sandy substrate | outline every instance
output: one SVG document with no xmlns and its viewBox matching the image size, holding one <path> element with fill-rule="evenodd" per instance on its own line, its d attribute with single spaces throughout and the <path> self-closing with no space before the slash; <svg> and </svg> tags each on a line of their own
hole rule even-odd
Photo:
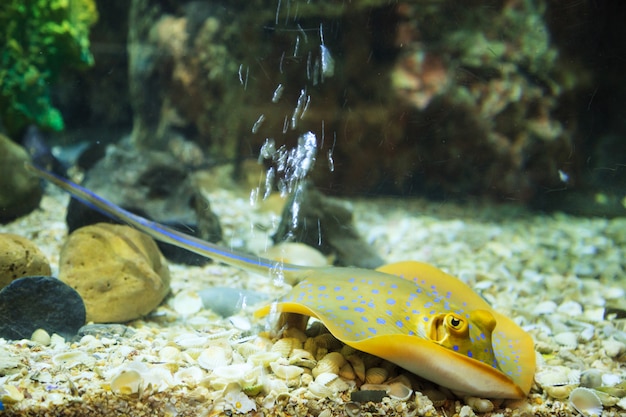
<svg viewBox="0 0 626 417">
<path fill-rule="evenodd" d="M 360 382 L 347 378 L 326 396 L 320 395 L 304 359 L 295 366 L 303 370 L 294 378 L 280 378 L 277 364 L 286 365 L 270 353 L 275 342 L 269 322 L 251 317 L 256 306 L 247 306 L 235 317 L 224 319 L 206 308 L 184 316 L 174 307 L 176 298 L 215 285 L 251 289 L 273 297 L 287 291 L 289 287 L 221 265 L 211 264 L 199 268 L 171 264 L 172 295 L 147 318 L 129 323 L 125 334 L 103 333 L 68 342 L 54 335 L 46 346 L 30 341 L 0 341 L 0 396 L 5 408 L 4 415 L 180 415 L 307 415 L 328 417 L 334 415 L 519 416 L 523 415 L 560 416 L 577 415 L 567 400 L 572 390 L 581 386 L 606 389 L 611 395 L 601 395 L 604 416 L 626 416 L 625 382 L 626 378 L 626 320 L 605 315 L 607 308 L 624 308 L 626 281 L 626 219 L 605 220 L 533 214 L 516 207 L 499 207 L 389 199 L 350 201 L 360 235 L 387 261 L 416 260 L 431 263 L 471 284 L 496 310 L 515 320 L 534 337 L 538 354 L 537 381 L 527 399 L 511 401 L 456 398 L 394 366 L 365 357 L 366 361 L 420 390 L 405 400 L 386 398 L 380 403 L 354 403 L 349 394 Z M 209 192 L 213 209 L 222 221 L 226 245 L 260 253 L 271 244 L 269 236 L 280 220 L 271 203 L 254 208 L 247 194 L 218 190 Z M 0 229 L 33 239 L 48 257 L 56 274 L 60 248 L 65 239 L 64 208 L 68 197 L 50 186 L 41 209 Z M 305 347 L 309 337 L 299 334 L 287 334 Z M 331 343 L 326 349 L 340 351 L 346 356 L 352 352 Z"/>
</svg>

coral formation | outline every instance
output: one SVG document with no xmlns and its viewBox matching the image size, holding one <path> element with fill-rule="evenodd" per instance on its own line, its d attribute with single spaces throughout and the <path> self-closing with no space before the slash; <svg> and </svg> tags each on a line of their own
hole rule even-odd
<svg viewBox="0 0 626 417">
<path fill-rule="evenodd" d="M 89 49 L 89 28 L 97 21 L 98 15 L 94 0 L 6 0 L 0 6 L 0 23 L 5 35 L 0 64 L 0 119 L 9 134 L 19 134 L 29 124 L 33 123 L 45 129 L 60 130 L 64 128 L 63 115 L 51 104 L 49 86 L 64 69 L 75 67 L 80 68 L 93 65 L 93 58 Z"/>
</svg>

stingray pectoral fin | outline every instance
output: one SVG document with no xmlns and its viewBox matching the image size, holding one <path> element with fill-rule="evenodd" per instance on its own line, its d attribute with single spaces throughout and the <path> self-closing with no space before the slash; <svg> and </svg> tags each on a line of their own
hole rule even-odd
<svg viewBox="0 0 626 417">
<path fill-rule="evenodd" d="M 536 369 L 536 354 L 534 348 L 534 342 L 531 336 L 526 332 L 512 320 L 496 311 L 491 310 L 497 324 L 492 334 L 492 342 L 499 368 L 513 380 L 525 393 L 529 392 L 533 382 Z"/>
<path fill-rule="evenodd" d="M 302 304 L 293 302 L 276 302 L 264 306 L 258 309 L 254 313 L 254 317 L 259 318 L 264 317 L 270 314 L 274 311 L 278 313 L 293 313 L 300 314 L 311 317 L 318 318 L 318 316 L 315 311 Z"/>
<path fill-rule="evenodd" d="M 382 266 L 376 269 L 377 271 L 398 276 L 406 280 L 412 281 L 419 285 L 430 287 L 435 286 L 440 294 L 450 293 L 453 298 L 460 300 L 466 303 L 468 309 L 491 309 L 488 303 L 470 287 L 459 279 L 431 265 L 425 263 L 414 261 L 403 261 Z"/>
<path fill-rule="evenodd" d="M 419 376 L 455 391 L 469 395 L 490 398 L 503 398 L 516 399 L 523 398 L 527 395 L 528 391 L 519 386 L 511 379 L 497 369 L 483 363 L 440 346 L 430 341 L 412 336 L 402 335 L 383 335 L 355 342 L 347 342 L 351 347 L 385 359 Z"/>
</svg>

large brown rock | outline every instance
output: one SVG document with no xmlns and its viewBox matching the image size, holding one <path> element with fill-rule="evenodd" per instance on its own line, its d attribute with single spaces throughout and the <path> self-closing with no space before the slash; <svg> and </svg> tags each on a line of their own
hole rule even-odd
<svg viewBox="0 0 626 417">
<path fill-rule="evenodd" d="M 46 257 L 33 242 L 21 236 L 7 233 L 2 233 L 0 236 L 0 288 L 3 288 L 10 284 L 15 279 L 27 276 L 47 276 L 51 275 L 51 269 L 48 261 Z"/>
<path fill-rule="evenodd" d="M 19 217 L 27 214 L 39 206 L 39 203 L 43 194 L 39 178 L 26 169 L 25 163 L 30 162 L 30 157 L 24 148 L 0 133 L 0 222 L 5 223 Z"/>
<path fill-rule="evenodd" d="M 124 322 L 138 318 L 149 313 L 160 304 L 169 291 L 170 277 L 168 267 L 164 258 L 152 238 L 127 226 L 99 223 L 78 229 L 70 235 L 61 252 L 59 278 L 78 292 L 85 302 L 88 322 Z"/>
</svg>

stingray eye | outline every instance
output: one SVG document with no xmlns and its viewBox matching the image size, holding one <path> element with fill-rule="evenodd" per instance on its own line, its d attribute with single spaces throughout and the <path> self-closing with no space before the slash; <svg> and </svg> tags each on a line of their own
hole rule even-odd
<svg viewBox="0 0 626 417">
<path fill-rule="evenodd" d="M 446 325 L 451 333 L 458 334 L 456 335 L 461 335 L 467 331 L 467 321 L 458 315 L 450 313 L 446 316 L 445 321 Z"/>
</svg>

